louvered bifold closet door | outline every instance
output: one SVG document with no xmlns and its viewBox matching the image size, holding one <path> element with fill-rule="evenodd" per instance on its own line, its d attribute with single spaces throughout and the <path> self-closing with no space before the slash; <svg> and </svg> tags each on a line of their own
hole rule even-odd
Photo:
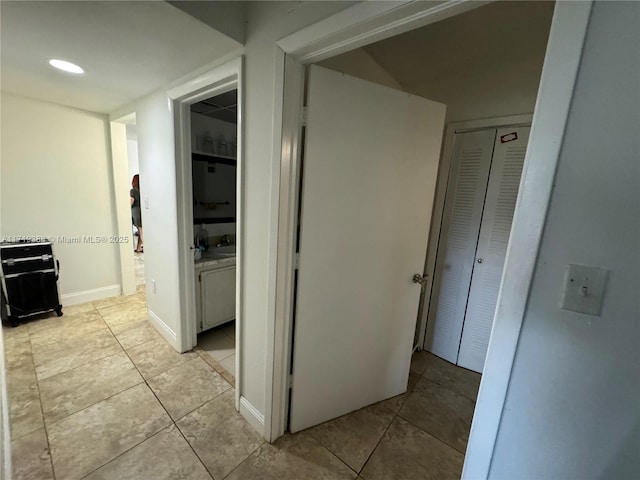
<svg viewBox="0 0 640 480">
<path fill-rule="evenodd" d="M 437 258 L 432 299 L 430 307 L 425 349 L 451 362 L 456 363 L 465 313 L 482 214 L 482 209 L 487 187 L 496 130 L 486 130 L 455 134 L 451 164 Z"/>
<path fill-rule="evenodd" d="M 457 365 L 482 373 L 490 336 L 511 228 L 528 140 L 530 127 L 509 128 L 498 129 L 496 137 L 493 159 L 485 203 L 468 301 Z"/>
</svg>

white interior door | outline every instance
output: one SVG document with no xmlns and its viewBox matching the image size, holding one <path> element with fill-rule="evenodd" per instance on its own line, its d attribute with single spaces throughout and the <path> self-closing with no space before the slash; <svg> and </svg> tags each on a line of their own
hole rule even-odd
<svg viewBox="0 0 640 480">
<path fill-rule="evenodd" d="M 307 129 L 301 202 L 301 228 L 297 299 L 293 351 L 293 377 L 290 414 L 290 430 L 295 432 L 406 391 L 420 289 L 411 279 L 414 274 L 423 271 L 445 113 L 444 105 L 312 65 L 309 72 Z"/>
<path fill-rule="evenodd" d="M 434 285 L 429 310 L 425 349 L 453 363 L 457 363 L 459 349 L 472 273 L 496 134 L 496 128 L 472 132 L 464 132 L 455 135 L 441 232 L 436 264 Z"/>
<path fill-rule="evenodd" d="M 497 133 L 484 210 L 469 293 L 465 319 L 458 358 L 458 365 L 482 373 L 491 331 L 513 217 L 529 135 L 530 127 L 500 128 Z"/>
</svg>

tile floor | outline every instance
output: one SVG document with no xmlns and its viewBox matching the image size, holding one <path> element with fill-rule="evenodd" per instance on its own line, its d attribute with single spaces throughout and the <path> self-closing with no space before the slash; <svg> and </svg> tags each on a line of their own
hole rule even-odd
<svg viewBox="0 0 640 480">
<path fill-rule="evenodd" d="M 65 308 L 63 318 L 51 317 L 4 330 L 13 455 L 14 480 L 79 479 L 215 479 L 245 480 L 262 479 L 387 479 L 459 478 L 480 375 L 461 369 L 422 351 L 413 356 L 409 392 L 299 433 L 285 436 L 273 444 L 265 443 L 235 410 L 233 385 L 214 369 L 203 346 L 195 351 L 179 355 L 148 325 L 143 288 L 136 294 Z"/>
<path fill-rule="evenodd" d="M 196 352 L 206 352 L 209 358 L 203 357 L 215 370 L 229 380 L 232 385 L 235 385 L 236 354 L 235 343 L 235 320 L 208 330 L 198 335 Z"/>
<path fill-rule="evenodd" d="M 136 278 L 136 286 L 145 285 L 144 266 L 144 253 L 134 253 L 135 274 Z M 134 242 L 137 241 L 134 237 Z"/>
</svg>

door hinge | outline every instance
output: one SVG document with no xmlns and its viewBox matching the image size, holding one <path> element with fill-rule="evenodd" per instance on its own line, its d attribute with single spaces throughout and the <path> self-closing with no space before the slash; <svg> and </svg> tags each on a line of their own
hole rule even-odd
<svg viewBox="0 0 640 480">
<path fill-rule="evenodd" d="M 200 321 L 200 328 L 202 331 L 204 327 L 203 322 L 204 321 Z"/>
<path fill-rule="evenodd" d="M 293 384 L 293 376 L 294 375 L 290 374 L 287 379 L 287 388 L 290 389 L 292 388 Z"/>
<path fill-rule="evenodd" d="M 200 272 L 198 275 L 198 281 L 201 282 L 202 280 L 202 275 Z"/>
<path fill-rule="evenodd" d="M 300 256 L 299 252 L 296 252 L 294 256 L 294 268 L 295 270 L 299 269 L 300 257 Z"/>
<path fill-rule="evenodd" d="M 308 116 L 308 107 L 306 106 L 304 106 L 302 110 L 302 115 L 301 122 L 302 126 L 307 126 Z"/>
</svg>

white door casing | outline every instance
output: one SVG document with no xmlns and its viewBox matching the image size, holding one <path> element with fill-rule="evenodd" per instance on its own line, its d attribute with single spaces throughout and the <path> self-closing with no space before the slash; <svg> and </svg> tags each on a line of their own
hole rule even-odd
<svg viewBox="0 0 640 480">
<path fill-rule="evenodd" d="M 482 373 L 493 322 L 511 228 L 529 136 L 530 127 L 505 127 L 497 131 L 489 181 L 473 270 L 467 305 L 467 311 L 464 324 L 457 363 L 461 366 Z"/>
<path fill-rule="evenodd" d="M 451 362 L 456 363 L 464 321 L 468 295 L 487 186 L 495 140 L 496 128 L 455 134 L 440 240 L 437 257 L 432 300 L 429 310 L 425 349 Z"/>
<path fill-rule="evenodd" d="M 300 259 L 294 341 L 290 430 L 295 432 L 406 391 L 420 288 L 412 282 L 412 275 L 423 270 L 446 106 L 312 65 L 309 72 L 307 131 L 301 204 Z"/>
</svg>

